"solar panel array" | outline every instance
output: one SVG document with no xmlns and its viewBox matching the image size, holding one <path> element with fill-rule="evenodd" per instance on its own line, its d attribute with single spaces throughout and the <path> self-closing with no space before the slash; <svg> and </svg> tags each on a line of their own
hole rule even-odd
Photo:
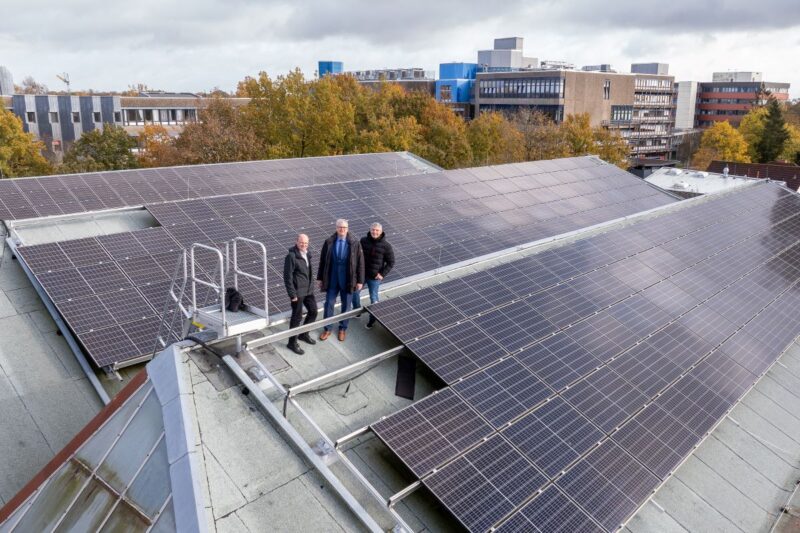
<svg viewBox="0 0 800 533">
<path fill-rule="evenodd" d="M 332 234 L 335 218 L 349 217 L 352 231 L 358 236 L 365 235 L 371 222 L 381 221 L 397 256 L 397 264 L 389 279 L 405 277 L 509 247 L 666 204 L 675 200 L 627 173 L 589 157 L 431 173 L 393 179 L 325 185 L 185 201 L 146 206 L 163 227 L 136 232 L 36 246 L 20 247 L 19 251 L 98 366 L 140 359 L 152 352 L 152 344 L 180 249 L 197 242 L 218 245 L 238 235 L 264 241 L 269 252 L 269 313 L 287 310 L 287 299 L 282 280 L 283 257 L 299 231 L 310 235 L 312 256 L 316 262 L 323 240 Z M 108 293 L 133 288 L 129 293 L 141 317 L 136 323 L 119 320 L 86 301 L 90 295 L 103 299 Z M 246 278 L 239 286 L 246 302 L 263 302 L 264 288 Z M 245 250 L 241 261 L 247 271 L 257 265 L 255 250 Z M 92 265 L 91 279 L 86 279 L 83 268 Z M 214 271 L 210 260 L 206 264 L 206 278 Z M 127 305 L 116 301 L 108 305 Z"/>
<path fill-rule="evenodd" d="M 434 166 L 403 152 L 246 162 L 64 175 L 8 180 L 0 180 L 0 220 L 24 219 L 107 209 L 262 190 L 416 174 L 435 170 Z"/>
<path fill-rule="evenodd" d="M 370 310 L 449 387 L 373 424 L 372 429 L 466 528 L 472 531 L 613 531 L 626 521 L 762 375 L 800 331 L 800 316 L 793 311 L 800 305 L 800 197 L 775 184 L 762 184 L 544 252 L 377 304 Z"/>
</svg>

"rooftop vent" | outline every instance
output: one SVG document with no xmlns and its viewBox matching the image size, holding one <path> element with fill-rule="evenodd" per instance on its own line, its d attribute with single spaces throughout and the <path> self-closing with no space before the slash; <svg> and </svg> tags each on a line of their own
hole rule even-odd
<svg viewBox="0 0 800 533">
<path fill-rule="evenodd" d="M 669 175 L 680 175 L 682 174 L 682 170 L 681 169 L 673 168 L 671 169 L 669 169 L 666 173 Z"/>
<path fill-rule="evenodd" d="M 687 190 L 690 188 L 690 184 L 688 182 L 684 181 L 674 182 L 673 187 L 675 189 Z"/>
</svg>

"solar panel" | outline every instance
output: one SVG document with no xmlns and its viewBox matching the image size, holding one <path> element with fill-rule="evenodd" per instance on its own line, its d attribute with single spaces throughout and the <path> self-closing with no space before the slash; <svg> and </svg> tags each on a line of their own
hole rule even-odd
<svg viewBox="0 0 800 533">
<path fill-rule="evenodd" d="M 87 174 L 4 180 L 0 190 L 0 220 L 22 219 L 83 212 L 240 192 L 341 182 L 417 174 L 434 171 L 435 167 L 406 153 L 399 152 L 297 159 L 290 164 L 285 160 L 275 160 L 157 169 L 147 169 Z"/>
<path fill-rule="evenodd" d="M 428 488 L 436 486 L 428 481 L 451 471 L 445 489 L 430 490 L 466 527 L 476 530 L 571 530 L 562 523 L 610 531 L 618 529 L 662 481 L 666 479 L 775 360 L 800 330 L 800 317 L 791 311 L 800 299 L 795 287 L 800 271 L 793 266 L 800 253 L 800 197 L 774 185 L 761 184 L 599 235 L 435 286 L 415 295 L 413 311 L 406 295 L 375 305 L 375 314 L 392 332 L 397 321 L 400 339 L 449 386 L 437 394 L 451 390 L 467 402 L 480 423 L 491 422 L 493 439 L 500 436 L 549 480 L 543 491 L 533 490 L 510 510 L 494 486 L 478 483 L 467 465 L 471 450 L 432 459 L 420 478 Z M 484 299 L 481 305 L 460 307 L 463 316 L 435 327 L 425 319 L 425 300 L 430 297 L 439 308 L 451 290 L 455 300 L 466 302 L 491 278 L 502 285 L 504 277 L 516 280 L 527 275 L 531 284 L 516 283 L 512 301 Z M 491 341 L 496 350 L 472 350 L 459 342 L 467 331 L 474 333 L 469 346 Z M 485 502 L 485 513 L 466 511 L 462 498 Z M 538 330 L 543 319 L 557 327 Z M 544 270 L 550 274 L 533 278 L 529 274 Z M 719 240 L 708 237 L 725 232 L 727 236 Z M 411 420 L 406 430 L 413 433 L 416 424 Z M 614 251 L 598 256 L 597 249 Z"/>
<path fill-rule="evenodd" d="M 21 256 L 31 259 L 33 272 L 115 262 L 130 282 L 120 287 L 139 286 L 170 280 L 175 268 L 173 253 L 196 242 L 218 245 L 240 234 L 265 242 L 269 253 L 270 287 L 269 312 L 277 313 L 286 305 L 280 281 L 284 254 L 300 230 L 312 236 L 311 254 L 318 257 L 322 241 L 330 234 L 333 219 L 350 216 L 352 231 L 362 236 L 372 221 L 381 220 L 395 249 L 397 265 L 391 276 L 402 277 L 413 275 L 520 244 L 520 234 L 529 241 L 577 228 L 571 217 L 554 215 L 547 226 L 539 225 L 539 211 L 545 201 L 552 207 L 576 200 L 567 196 L 584 192 L 577 180 L 588 178 L 573 170 L 588 170 L 592 181 L 615 184 L 631 192 L 623 207 L 608 203 L 619 200 L 608 190 L 582 205 L 596 208 L 590 220 L 599 221 L 638 210 L 673 202 L 671 198 L 616 168 L 591 158 L 573 158 L 563 163 L 558 175 L 526 185 L 499 183 L 516 178 L 505 178 L 495 169 L 475 173 L 489 183 L 475 180 L 472 199 L 479 204 L 492 197 L 501 201 L 488 207 L 479 205 L 454 216 L 469 193 L 447 178 L 448 172 L 408 176 L 403 179 L 328 184 L 323 187 L 305 187 L 151 205 L 147 206 L 163 227 L 62 243 L 56 250 L 20 247 Z M 392 328 L 407 341 L 430 333 L 471 312 L 493 308 L 493 302 L 514 300 L 521 279 L 534 283 L 532 291 L 575 272 L 578 265 L 590 264 L 583 257 L 591 254 L 595 264 L 602 253 L 599 247 L 574 257 L 543 256 L 538 263 L 525 264 L 511 283 L 504 283 L 505 273 L 476 275 L 467 286 L 453 287 L 463 294 L 451 303 L 447 286 L 408 297 L 399 315 L 406 316 L 406 331 L 396 323 Z M 463 326 L 453 331 L 457 356 L 470 352 L 469 361 L 446 360 L 440 363 L 453 368 L 453 380 L 496 359 L 496 352 L 513 351 L 553 331 L 560 323 L 587 309 L 588 301 L 575 291 L 556 295 L 551 316 L 544 317 L 529 303 L 519 302 L 513 307 L 473 320 L 469 327 L 481 332 L 494 321 L 508 326 L 514 334 L 500 335 L 502 341 L 485 334 L 480 338 Z M 533 204 L 520 208 L 497 192 L 526 186 Z M 545 177 L 540 163 L 515 165 L 515 172 Z M 254 302 L 263 298 L 263 288 L 246 282 L 247 297 Z M 498 209 L 516 213 L 513 227 L 491 210 Z M 120 184 L 143 179 L 140 175 L 125 174 L 127 181 L 115 175 Z M 555 198 L 545 188 L 564 185 Z M 506 319 L 510 316 L 527 324 L 523 329 Z M 161 313 L 163 297 L 150 304 Z M 78 298 L 82 295 L 67 291 L 58 297 Z M 425 307 L 424 319 L 412 310 Z M 157 297 L 148 289 L 145 299 Z M 573 213 L 572 206 L 559 212 Z M 389 306 L 379 312 L 392 313 Z M 133 360 L 145 354 L 131 354 Z M 530 320 L 539 317 L 535 327 Z"/>
</svg>

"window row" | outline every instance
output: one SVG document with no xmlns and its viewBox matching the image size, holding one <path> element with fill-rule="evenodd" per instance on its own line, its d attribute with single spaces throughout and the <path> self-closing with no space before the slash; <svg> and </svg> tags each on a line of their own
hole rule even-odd
<svg viewBox="0 0 800 533">
<path fill-rule="evenodd" d="M 479 85 L 479 96 L 485 98 L 563 98 L 565 82 L 564 78 L 518 78 L 514 79 L 480 80 Z"/>
<path fill-rule="evenodd" d="M 38 120 L 36 111 L 29 111 L 25 113 L 26 122 L 30 124 L 35 124 Z M 50 111 L 47 116 L 50 123 L 60 123 L 60 116 L 59 112 L 54 112 Z M 70 112 L 72 123 L 81 123 L 81 113 L 77 111 Z M 92 119 L 94 123 L 98 124 L 102 122 L 102 117 L 101 112 L 91 112 Z M 119 122 L 119 113 L 115 113 L 115 120 Z"/>
<path fill-rule="evenodd" d="M 669 79 L 647 78 L 635 78 L 635 88 L 640 89 L 656 88 L 657 89 L 673 89 L 673 82 Z"/>
<path fill-rule="evenodd" d="M 124 125 L 143 125 L 147 123 L 174 124 L 180 124 L 188 122 L 197 122 L 197 109 L 126 109 L 124 115 Z"/>
</svg>

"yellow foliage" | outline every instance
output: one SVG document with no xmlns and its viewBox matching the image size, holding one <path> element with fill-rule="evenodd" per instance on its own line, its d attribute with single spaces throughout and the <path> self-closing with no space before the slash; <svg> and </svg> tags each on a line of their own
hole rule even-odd
<svg viewBox="0 0 800 533">
<path fill-rule="evenodd" d="M 0 106 L 0 177 L 11 177 L 32 176 L 50 174 L 53 169 L 41 153 L 44 147 L 42 143 L 36 140 L 32 134 L 24 132 L 22 124 L 19 118 L 9 111 Z"/>
<path fill-rule="evenodd" d="M 717 123 L 705 130 L 702 136 L 699 149 L 692 160 L 692 166 L 702 170 L 706 169 L 711 160 L 719 160 L 749 163 L 751 159 L 748 153 L 748 144 L 742 134 L 730 125 L 727 121 Z"/>
</svg>

